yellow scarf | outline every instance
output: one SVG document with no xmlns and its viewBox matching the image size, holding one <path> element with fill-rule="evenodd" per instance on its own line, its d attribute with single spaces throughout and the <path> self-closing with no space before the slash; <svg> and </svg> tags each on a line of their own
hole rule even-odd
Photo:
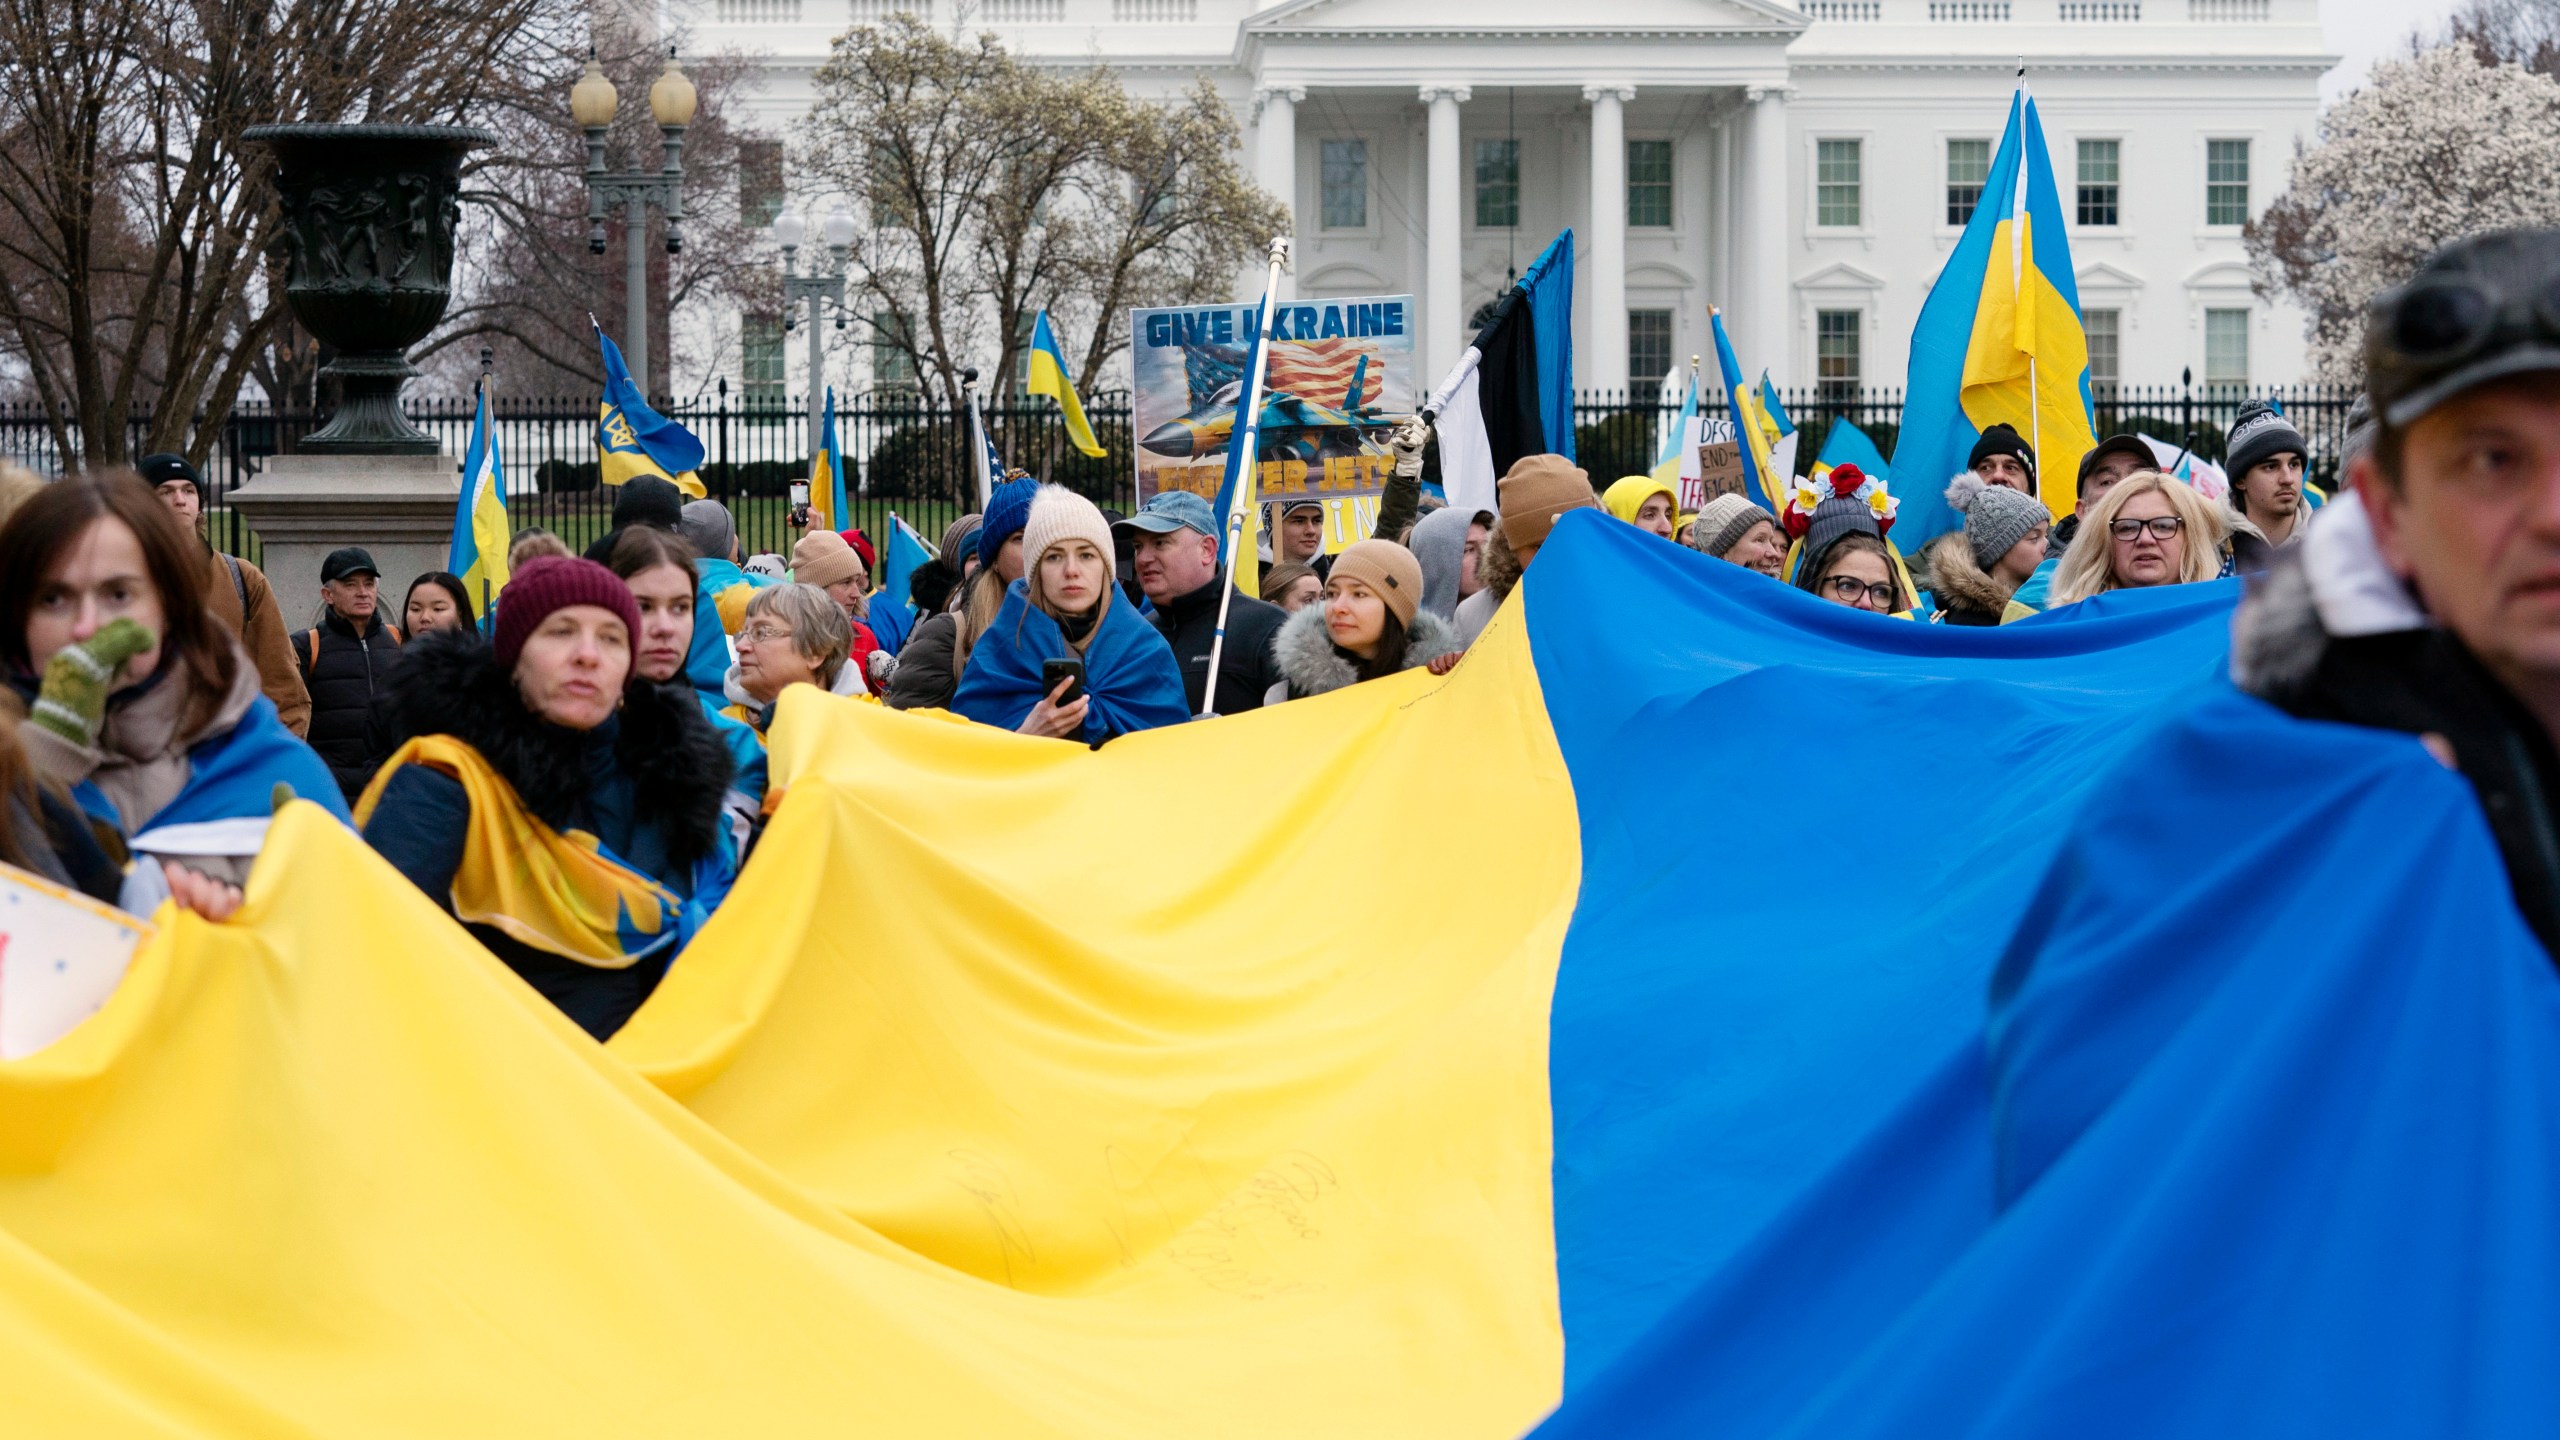
<svg viewBox="0 0 2560 1440">
<path fill-rule="evenodd" d="M 487 925 L 540 950 L 600 968 L 623 969 L 678 935 L 683 902 L 667 887 L 608 854 L 596 836 L 580 830 L 555 831 L 531 813 L 512 786 L 474 747 L 452 736 L 438 734 L 411 739 L 384 762 L 354 809 L 359 830 L 368 822 L 391 776 L 403 765 L 418 764 L 459 781 L 470 803 L 470 818 L 450 897 L 455 915 L 465 923 Z"/>
</svg>

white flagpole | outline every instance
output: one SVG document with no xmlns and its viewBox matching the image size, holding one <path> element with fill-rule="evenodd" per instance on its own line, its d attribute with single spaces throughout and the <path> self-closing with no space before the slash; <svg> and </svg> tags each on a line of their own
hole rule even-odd
<svg viewBox="0 0 2560 1440">
<path fill-rule="evenodd" d="M 2018 101 L 2015 110 L 2020 145 L 2013 187 L 2011 252 L 2012 262 L 2013 304 L 2023 311 L 2029 303 L 2024 276 L 2024 248 L 2027 224 L 2026 198 L 2029 158 L 2026 149 L 2028 140 L 2026 67 L 2021 56 L 2017 78 Z M 2030 406 L 2030 446 L 2042 461 L 2039 379 L 2036 352 L 2029 350 Z"/>
<path fill-rule="evenodd" d="M 1230 453 L 1239 468 L 1257 465 L 1259 418 L 1264 393 L 1273 300 L 1292 245 L 1288 237 L 1275 237 L 1270 243 L 1266 289 L 1257 311 L 1253 365 L 1240 399 L 1241 409 L 1231 429 Z M 1237 491 L 1227 525 L 1227 558 L 1221 574 L 1221 592 L 1201 711 L 1203 717 L 1216 714 L 1214 706 L 1234 586 L 1233 576 L 1254 505 L 1246 504 L 1244 478 L 1250 471 L 1240 468 Z"/>
<path fill-rule="evenodd" d="M 975 387 L 977 372 L 972 368 L 963 371 L 963 390 L 969 418 L 969 439 L 973 472 L 976 480 L 977 508 L 982 516 L 990 506 L 993 481 L 987 457 L 988 447 Z"/>
</svg>

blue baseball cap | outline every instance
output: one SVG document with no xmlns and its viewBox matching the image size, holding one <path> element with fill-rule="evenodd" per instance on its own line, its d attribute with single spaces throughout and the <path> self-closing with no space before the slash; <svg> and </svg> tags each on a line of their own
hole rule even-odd
<svg viewBox="0 0 2560 1440">
<path fill-rule="evenodd" d="M 1155 534 L 1169 534 L 1178 529 L 1189 528 L 1213 539 L 1216 535 L 1216 521 L 1208 501 L 1188 491 L 1168 490 L 1155 495 L 1134 515 L 1115 524 L 1114 529 L 1133 529 Z"/>
</svg>

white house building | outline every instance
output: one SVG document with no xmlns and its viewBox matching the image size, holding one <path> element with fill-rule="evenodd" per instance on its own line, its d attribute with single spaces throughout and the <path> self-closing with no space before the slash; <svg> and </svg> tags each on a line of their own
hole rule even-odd
<svg viewBox="0 0 2560 1440">
<path fill-rule="evenodd" d="M 2315 0 L 1407 0 L 700 0 L 686 17 L 701 43 L 765 55 L 765 82 L 752 105 L 777 131 L 806 108 L 809 76 L 837 32 L 901 9 L 1000 34 L 1018 54 L 1075 65 L 1106 61 L 1142 94 L 1212 77 L 1244 120 L 1246 161 L 1294 215 L 1299 296 L 1413 292 L 1419 300 L 1425 370 L 1435 377 L 1462 351 L 1470 319 L 1559 228 L 1576 231 L 1576 383 L 1610 391 L 1654 379 L 1708 348 L 1708 306 L 1720 305 L 1745 364 L 1796 385 L 1899 387 L 1912 323 L 1980 191 L 2021 61 L 2039 105 L 2065 210 L 2096 380 L 2292 383 L 2305 363 L 2300 315 L 2253 295 L 2240 230 L 2282 187 L 2291 153 L 2314 129 L 2325 54 Z"/>
</svg>

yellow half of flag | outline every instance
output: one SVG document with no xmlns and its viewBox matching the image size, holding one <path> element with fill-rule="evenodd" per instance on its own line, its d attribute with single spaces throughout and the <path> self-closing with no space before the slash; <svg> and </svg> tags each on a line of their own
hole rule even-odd
<svg viewBox="0 0 2560 1440">
<path fill-rule="evenodd" d="M 2010 425 L 2036 449 L 2039 494 L 2056 517 L 2070 513 L 2077 504 L 2076 484 L 2079 461 L 2096 443 L 2080 387 L 2088 362 L 2085 332 L 2072 308 L 2034 262 L 2031 216 L 2000 220 L 1992 241 L 1977 314 L 1964 362 L 1960 406 L 1978 431 L 2002 422 Z M 2014 264 L 2021 281 L 2013 283 L 2012 226 L 2020 252 Z"/>
</svg>

